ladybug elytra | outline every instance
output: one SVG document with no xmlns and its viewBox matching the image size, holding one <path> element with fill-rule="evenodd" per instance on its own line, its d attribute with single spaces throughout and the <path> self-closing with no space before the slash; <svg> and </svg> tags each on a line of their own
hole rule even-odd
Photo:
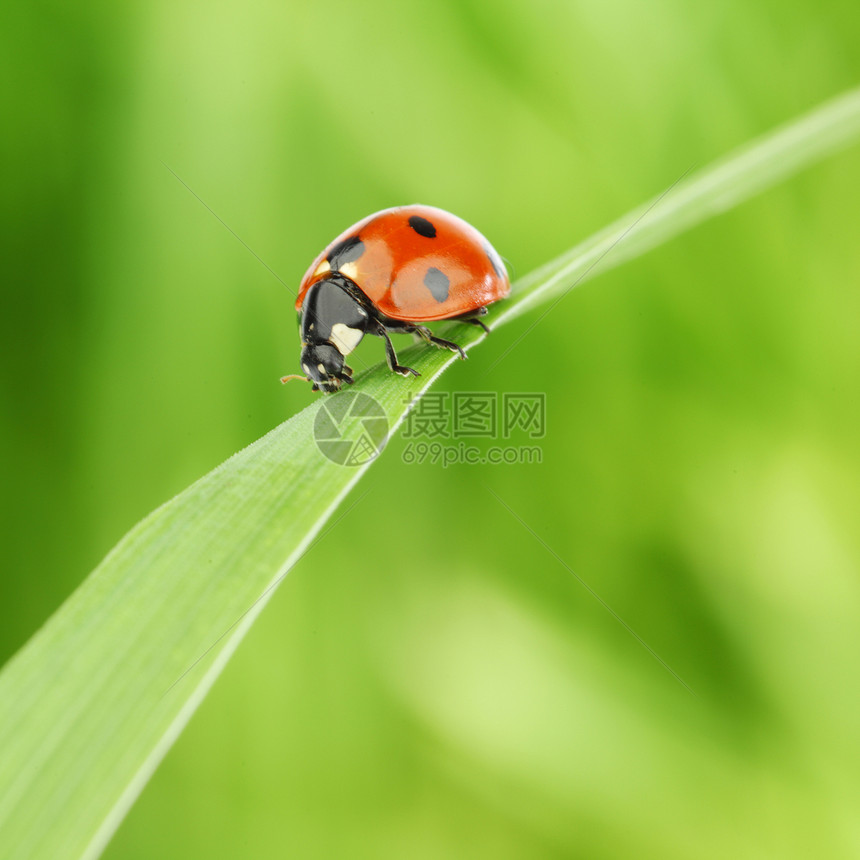
<svg viewBox="0 0 860 860">
<path fill-rule="evenodd" d="M 345 359 L 368 332 L 384 339 L 389 370 L 403 376 L 419 372 L 399 364 L 389 333 L 414 333 L 427 343 L 465 355 L 460 345 L 435 336 L 424 323 L 439 320 L 456 319 L 488 329 L 480 319 L 488 305 L 510 294 L 510 282 L 502 259 L 481 233 L 460 218 L 433 206 L 411 205 L 382 210 L 362 220 L 341 234 L 316 258 L 302 279 L 296 303 L 299 314 L 302 346 L 301 365 L 314 391 L 333 392 L 354 381 Z"/>
</svg>

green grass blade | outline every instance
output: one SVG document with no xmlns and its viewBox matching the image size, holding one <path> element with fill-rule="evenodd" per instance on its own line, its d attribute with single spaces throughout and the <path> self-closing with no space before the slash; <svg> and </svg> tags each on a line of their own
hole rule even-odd
<svg viewBox="0 0 860 860">
<path fill-rule="evenodd" d="M 324 458 L 313 441 L 313 425 L 321 399 L 242 451 L 139 523 L 0 674 L 0 854 L 5 858 L 72 858 L 97 856 L 273 592 L 275 585 L 336 519 L 335 511 L 368 466 L 344 468 Z M 510 300 L 488 318 L 495 328 L 542 304 L 549 310 L 569 289 L 607 267 L 633 258 L 860 137 L 860 92 L 851 92 L 688 179 L 518 283 Z M 422 372 L 421 378 L 404 380 L 379 366 L 362 375 L 357 387 L 383 405 L 393 431 L 403 419 L 409 401 L 428 388 L 455 358 L 450 354 L 416 347 L 404 352 L 404 361 Z M 482 338 L 474 327 L 452 323 L 447 328 L 468 350 Z"/>
<path fill-rule="evenodd" d="M 517 300 L 509 303 L 496 320 L 496 325 L 518 317 L 535 306 L 560 297 L 573 286 L 622 263 L 639 256 L 713 216 L 725 211 L 810 165 L 856 141 L 860 135 L 860 90 L 852 90 L 833 99 L 811 112 L 765 135 L 692 175 L 679 177 L 676 183 L 657 197 L 624 216 L 564 254 L 523 278 L 518 285 Z"/>
</svg>

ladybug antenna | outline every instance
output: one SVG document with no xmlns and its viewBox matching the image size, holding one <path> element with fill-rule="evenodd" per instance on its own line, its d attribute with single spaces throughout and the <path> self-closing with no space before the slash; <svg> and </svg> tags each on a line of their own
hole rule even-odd
<svg viewBox="0 0 860 860">
<path fill-rule="evenodd" d="M 294 374 L 281 377 L 280 381 L 283 385 L 293 380 L 302 380 L 308 382 L 313 382 L 310 378 L 306 376 L 298 374 Z"/>
</svg>

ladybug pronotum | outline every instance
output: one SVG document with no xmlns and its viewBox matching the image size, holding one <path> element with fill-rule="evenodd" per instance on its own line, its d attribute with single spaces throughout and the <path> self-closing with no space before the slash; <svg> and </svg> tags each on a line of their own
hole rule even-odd
<svg viewBox="0 0 860 860">
<path fill-rule="evenodd" d="M 413 333 L 427 343 L 465 355 L 460 345 L 435 336 L 423 323 L 454 318 L 488 329 L 480 319 L 488 305 L 509 295 L 510 283 L 504 264 L 495 249 L 475 228 L 453 214 L 431 206 L 413 205 L 382 210 L 362 220 L 341 234 L 314 260 L 302 280 L 296 303 L 302 344 L 301 365 L 314 391 L 333 392 L 353 382 L 353 371 L 344 361 L 368 332 L 385 340 L 387 364 L 393 373 L 419 375 L 415 369 L 400 365 L 388 333 Z"/>
</svg>

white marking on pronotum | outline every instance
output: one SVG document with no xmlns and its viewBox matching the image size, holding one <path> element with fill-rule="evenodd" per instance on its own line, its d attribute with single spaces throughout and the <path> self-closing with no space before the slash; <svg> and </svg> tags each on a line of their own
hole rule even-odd
<svg viewBox="0 0 860 860">
<path fill-rule="evenodd" d="M 358 268 L 357 264 L 354 260 L 353 262 L 349 262 L 339 267 L 338 272 L 351 280 L 355 281 L 358 273 Z"/>
<path fill-rule="evenodd" d="M 317 267 L 314 271 L 313 276 L 315 277 L 320 275 L 330 270 L 330 265 L 328 261 L 324 259 Z"/>
<path fill-rule="evenodd" d="M 302 367 L 304 371 L 307 376 L 310 376 L 311 372 L 309 367 L 306 363 L 302 363 Z"/>
<path fill-rule="evenodd" d="M 320 373 L 325 374 L 326 371 L 324 366 L 322 363 L 318 363 L 317 367 Z"/>
<path fill-rule="evenodd" d="M 342 323 L 335 323 L 331 329 L 330 341 L 344 357 L 352 352 L 363 337 L 364 333 L 361 329 L 352 328 Z"/>
</svg>

